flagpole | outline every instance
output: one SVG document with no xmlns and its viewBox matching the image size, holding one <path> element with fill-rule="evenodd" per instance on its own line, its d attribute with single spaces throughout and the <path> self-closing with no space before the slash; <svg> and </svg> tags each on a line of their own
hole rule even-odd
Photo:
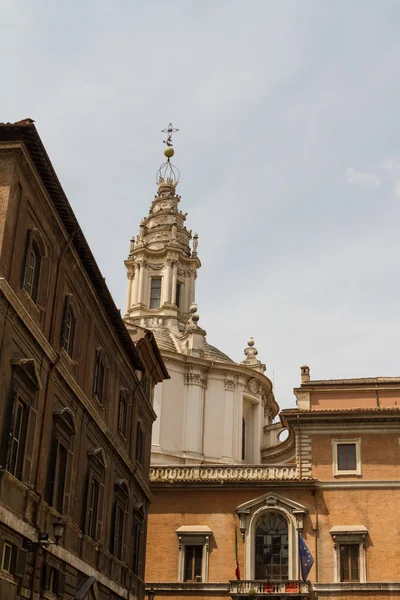
<svg viewBox="0 0 400 600">
<path fill-rule="evenodd" d="M 298 557 L 298 576 L 299 586 L 299 590 L 300 592 L 301 580 L 301 569 L 300 550 L 300 528 L 298 525 L 297 530 L 297 543 L 298 553 L 297 551 Z"/>
</svg>

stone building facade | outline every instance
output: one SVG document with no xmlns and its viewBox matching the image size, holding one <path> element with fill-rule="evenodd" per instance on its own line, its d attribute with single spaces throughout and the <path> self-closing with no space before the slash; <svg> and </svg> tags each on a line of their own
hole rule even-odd
<svg viewBox="0 0 400 600">
<path fill-rule="evenodd" d="M 200 326 L 195 297 L 197 271 L 200 266 L 197 235 L 192 238 L 185 226 L 186 215 L 178 209 L 180 197 L 176 195 L 176 175 L 169 162 L 161 168 L 157 181 L 158 188 L 148 216 L 142 221 L 137 239 L 133 238 L 127 263 L 128 290 L 125 320 L 128 327 L 142 326 L 152 330 L 172 378 L 156 386 L 154 407 L 157 414 L 152 441 L 151 491 L 155 496 L 149 514 L 146 584 L 161 599 L 273 598 L 317 598 L 381 600 L 400 597 L 400 512 L 397 507 L 399 491 L 400 437 L 400 379 L 380 379 L 311 381 L 309 367 L 301 367 L 302 385 L 295 390 L 297 407 L 279 412 L 271 382 L 250 338 L 243 362 L 236 362 L 207 342 L 205 330 Z M 305 582 L 300 576 L 299 533 L 307 545 L 314 563 Z M 240 576 L 237 580 L 235 544 L 236 537 Z"/>
<path fill-rule="evenodd" d="M 0 125 L 0 544 L 0 598 L 6 600 L 21 598 L 58 600 L 87 599 L 101 600 L 143 598 L 147 513 L 152 496 L 148 485 L 151 430 L 155 415 L 152 405 L 154 386 L 168 375 L 153 335 L 141 328 L 136 329 L 132 340 L 113 301 L 32 121 L 28 120 L 18 123 Z M 53 529 L 54 523 L 61 526 L 61 534 Z"/>
</svg>

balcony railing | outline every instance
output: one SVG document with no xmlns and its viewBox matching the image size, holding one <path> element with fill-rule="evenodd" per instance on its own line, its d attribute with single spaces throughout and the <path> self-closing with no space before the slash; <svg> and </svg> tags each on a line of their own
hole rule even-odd
<svg viewBox="0 0 400 600">
<path fill-rule="evenodd" d="M 258 596 L 279 595 L 283 594 L 286 596 L 292 595 L 296 597 L 302 596 L 306 597 L 311 594 L 311 585 L 309 581 L 304 582 L 297 580 L 278 581 L 268 580 L 243 580 L 239 581 L 233 580 L 229 582 L 230 584 L 230 596 L 246 596 L 255 600 Z"/>
</svg>

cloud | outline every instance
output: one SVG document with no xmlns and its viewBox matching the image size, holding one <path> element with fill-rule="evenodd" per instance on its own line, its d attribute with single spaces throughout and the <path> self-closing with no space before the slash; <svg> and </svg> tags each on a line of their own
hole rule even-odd
<svg viewBox="0 0 400 600">
<path fill-rule="evenodd" d="M 348 168 L 345 177 L 346 175 L 347 182 L 352 185 L 356 184 L 365 189 L 372 188 L 376 188 L 380 184 L 380 180 L 374 173 L 370 172 L 360 172 L 356 171 L 352 168 Z"/>
</svg>

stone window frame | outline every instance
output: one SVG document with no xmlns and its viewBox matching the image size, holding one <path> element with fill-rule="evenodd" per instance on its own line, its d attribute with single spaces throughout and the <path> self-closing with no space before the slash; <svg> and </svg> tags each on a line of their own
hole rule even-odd
<svg viewBox="0 0 400 600">
<path fill-rule="evenodd" d="M 212 530 L 208 526 L 194 525 L 192 526 L 182 526 L 176 530 L 176 532 L 178 539 L 178 549 L 179 553 L 178 558 L 178 582 L 184 582 L 184 576 L 186 552 L 186 546 L 202 546 L 203 550 L 202 557 L 202 564 L 201 583 L 208 583 L 209 557 L 209 551 L 210 539 L 213 534 Z"/>
<path fill-rule="evenodd" d="M 5 458 L 6 469 L 14 476 L 28 486 L 32 488 L 33 482 L 33 474 L 32 469 L 34 454 L 34 443 L 37 419 L 37 396 L 39 391 L 42 387 L 35 360 L 31 358 L 11 359 L 12 377 L 12 398 L 9 405 L 7 418 L 8 424 L 8 429 L 5 433 L 3 440 L 3 448 L 2 453 Z M 20 442 L 22 446 L 21 464 L 19 465 L 18 472 L 13 472 L 10 470 L 13 451 L 14 435 L 19 404 L 21 404 L 25 413 L 25 423 Z"/>
<path fill-rule="evenodd" d="M 367 527 L 360 525 L 356 526 L 335 526 L 331 528 L 330 533 L 332 537 L 333 543 L 334 582 L 346 584 L 351 583 L 367 583 L 366 558 L 366 540 L 368 533 Z M 349 582 L 341 581 L 341 576 L 340 567 L 341 563 L 340 558 L 340 545 L 359 545 L 359 578 L 358 582 Z"/>
<path fill-rule="evenodd" d="M 332 446 L 332 457 L 333 475 L 334 477 L 347 476 L 353 476 L 351 475 L 362 476 L 361 449 L 361 438 L 334 438 L 331 440 Z M 338 445 L 342 444 L 350 444 L 355 446 L 356 460 L 356 469 L 347 470 L 339 469 L 338 456 Z"/>
<path fill-rule="evenodd" d="M 114 484 L 115 493 L 112 511 L 111 528 L 111 538 L 110 551 L 116 559 L 122 562 L 126 560 L 128 543 L 127 536 L 129 516 L 129 508 L 130 492 L 127 480 L 123 479 L 117 479 Z M 118 523 L 117 517 L 118 513 L 120 515 Z"/>
<path fill-rule="evenodd" d="M 72 472 L 74 459 L 73 446 L 73 441 L 77 431 L 75 420 L 72 410 L 68 407 L 63 407 L 53 413 L 54 426 L 53 426 L 51 459 L 49 467 L 48 480 L 48 496 L 49 504 L 63 516 L 69 516 L 72 512 L 72 497 L 73 493 L 72 476 Z M 59 492 L 60 478 L 60 445 L 66 450 L 66 457 L 63 487 L 63 495 L 61 511 L 58 510 L 57 501 Z"/>
<path fill-rule="evenodd" d="M 82 332 L 82 320 L 77 301 L 73 293 L 68 293 L 65 295 L 63 312 L 60 330 L 60 348 L 63 354 L 75 363 L 78 363 Z M 69 337 L 67 347 L 65 347 L 66 343 L 65 334 L 66 336 L 67 318 L 70 311 L 72 318 L 72 341 Z"/>
</svg>

